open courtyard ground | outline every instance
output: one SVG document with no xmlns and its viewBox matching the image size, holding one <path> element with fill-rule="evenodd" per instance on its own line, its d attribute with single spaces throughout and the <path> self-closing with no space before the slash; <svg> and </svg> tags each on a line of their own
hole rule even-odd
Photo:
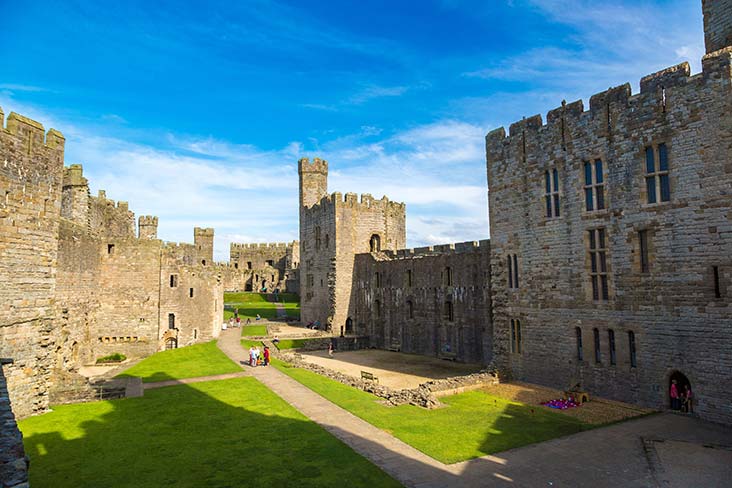
<svg viewBox="0 0 732 488">
<path fill-rule="evenodd" d="M 294 319 L 299 318 L 300 312 L 300 301 L 298 295 L 289 293 L 279 293 L 276 302 L 273 294 L 246 292 L 228 292 L 224 294 L 224 304 L 225 308 L 224 313 L 223 320 L 227 320 L 237 312 L 243 321 L 247 319 L 255 320 L 258 314 L 262 319 L 274 319 L 278 317 L 278 308 L 282 310 L 281 315 Z"/>
<path fill-rule="evenodd" d="M 459 363 L 425 356 L 372 349 L 368 350 L 337 352 L 331 359 L 326 351 L 302 352 L 303 360 L 355 377 L 360 377 L 360 372 L 365 370 L 377 376 L 381 385 L 397 389 L 414 388 L 427 381 L 454 376 L 459 376 L 480 371 L 481 365 Z"/>
</svg>

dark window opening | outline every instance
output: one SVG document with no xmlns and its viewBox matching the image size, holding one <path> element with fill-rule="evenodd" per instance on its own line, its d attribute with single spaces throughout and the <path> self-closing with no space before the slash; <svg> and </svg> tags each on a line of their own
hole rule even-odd
<svg viewBox="0 0 732 488">
<path fill-rule="evenodd" d="M 169 283 L 170 281 L 170 287 L 173 288 L 177 287 L 178 285 L 178 276 L 174 274 L 172 274 L 171 273 Z"/>
<path fill-rule="evenodd" d="M 449 321 L 453 321 L 454 319 L 454 312 L 453 303 L 450 301 L 446 301 L 444 307 L 445 305 L 444 312 L 444 316 L 445 320 Z"/>
<path fill-rule="evenodd" d="M 610 359 L 610 365 L 616 365 L 616 356 L 615 337 L 614 330 L 610 329 L 608 332 L 608 343 Z"/>
<path fill-rule="evenodd" d="M 558 171 L 556 168 L 551 171 L 545 171 L 545 196 L 546 218 L 560 217 L 560 199 L 558 185 Z"/>
<path fill-rule="evenodd" d="M 513 256 L 513 265 L 514 277 L 513 281 L 514 285 L 514 288 L 518 289 L 519 287 L 519 272 L 518 265 L 517 256 L 515 253 Z"/>
<path fill-rule="evenodd" d="M 107 248 L 108 255 L 112 255 L 114 252 L 115 245 L 113 244 L 109 244 L 108 243 Z"/>
<path fill-rule="evenodd" d="M 406 302 L 407 310 L 407 318 L 411 319 L 414 318 L 413 302 L 412 301 L 408 301 Z"/>
<path fill-rule="evenodd" d="M 378 272 L 376 272 L 375 275 L 375 285 L 377 288 L 381 287 L 381 274 Z"/>
<path fill-rule="evenodd" d="M 636 352 L 636 344 L 635 335 L 633 331 L 628 331 L 629 350 L 630 362 L 631 367 L 637 367 Z"/>
<path fill-rule="evenodd" d="M 714 290 L 715 298 L 721 298 L 721 293 L 720 278 L 719 267 L 717 266 L 713 266 L 712 268 L 713 274 Z"/>
<path fill-rule="evenodd" d="M 669 177 L 668 154 L 666 145 L 662 143 L 655 147 L 651 146 L 646 147 L 645 153 L 646 157 L 646 173 L 645 177 L 646 187 L 647 203 L 652 204 L 670 201 L 670 182 Z"/>
<path fill-rule="evenodd" d="M 173 313 L 169 313 L 168 316 L 168 329 L 173 330 L 176 328 L 175 325 L 175 316 Z"/>
<path fill-rule="evenodd" d="M 582 335 L 582 331 L 580 327 L 576 327 L 575 330 L 576 338 L 577 358 L 579 361 L 583 361 L 583 352 Z"/>
<path fill-rule="evenodd" d="M 204 259 L 201 261 L 203 266 L 207 265 L 206 264 L 206 260 Z"/>
<path fill-rule="evenodd" d="M 328 249 L 329 247 L 329 236 L 327 233 L 325 236 L 325 248 Z"/>
<path fill-rule="evenodd" d="M 379 300 L 375 300 L 374 304 L 375 314 L 378 317 L 382 316 L 381 315 L 381 303 Z"/>
<path fill-rule="evenodd" d="M 316 227 L 315 230 L 315 246 L 316 250 L 319 250 L 321 245 L 321 231 L 320 227 Z"/>
<path fill-rule="evenodd" d="M 512 353 L 521 354 L 522 350 L 522 340 L 521 325 L 520 320 L 516 319 L 511 319 L 510 323 L 511 329 L 511 342 L 510 349 Z"/>
<path fill-rule="evenodd" d="M 194 290 L 193 288 L 189 288 L 189 297 L 192 298 L 194 297 Z"/>
<path fill-rule="evenodd" d="M 235 270 L 236 269 L 240 268 L 239 267 L 238 263 L 234 263 Z"/>
<path fill-rule="evenodd" d="M 266 263 L 268 266 L 273 267 L 274 265 L 274 261 L 272 260 L 267 260 Z"/>
<path fill-rule="evenodd" d="M 649 273 L 649 262 L 648 239 L 648 230 L 642 230 L 638 232 L 639 237 L 640 257 L 640 263 L 641 273 Z"/>
<path fill-rule="evenodd" d="M 193 339 L 196 340 L 198 336 L 198 331 L 199 330 L 195 329 L 193 331 Z"/>
<path fill-rule="evenodd" d="M 247 263 L 247 269 L 250 270 L 252 269 L 252 263 L 253 262 L 249 261 Z"/>
<path fill-rule="evenodd" d="M 510 289 L 514 288 L 513 281 L 513 274 L 512 259 L 511 255 L 507 255 L 508 280 L 508 284 Z"/>
<path fill-rule="evenodd" d="M 584 180 L 585 206 L 587 211 L 601 210 L 605 208 L 604 195 L 603 162 L 598 158 L 593 164 L 589 161 L 584 161 Z"/>
<path fill-rule="evenodd" d="M 445 270 L 445 282 L 446 286 L 452 286 L 453 284 L 453 278 L 452 271 L 451 267 L 446 267 Z"/>
<path fill-rule="evenodd" d="M 599 364 L 601 361 L 600 339 L 600 335 L 599 331 L 596 327 L 593 331 L 594 341 L 595 363 Z"/>
<path fill-rule="evenodd" d="M 411 287 L 412 285 L 412 270 L 407 270 L 406 273 L 406 285 L 407 287 Z"/>
<path fill-rule="evenodd" d="M 589 239 L 590 274 L 592 287 L 592 294 L 593 300 L 598 301 L 602 300 L 605 301 L 609 299 L 609 289 L 607 261 L 607 255 L 608 251 L 605 231 L 604 228 L 588 230 Z"/>
<path fill-rule="evenodd" d="M 511 332 L 510 330 L 511 335 L 510 344 L 510 352 L 512 353 L 516 353 L 516 327 L 515 320 L 511 318 L 510 322 Z"/>
<path fill-rule="evenodd" d="M 380 237 L 379 235 L 375 234 L 373 234 L 370 239 L 370 252 L 379 252 L 381 248 Z"/>
</svg>

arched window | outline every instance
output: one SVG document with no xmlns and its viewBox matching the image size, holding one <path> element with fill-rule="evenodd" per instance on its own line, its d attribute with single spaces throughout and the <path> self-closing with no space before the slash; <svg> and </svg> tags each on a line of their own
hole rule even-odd
<svg viewBox="0 0 732 488">
<path fill-rule="evenodd" d="M 410 319 L 414 318 L 413 302 L 410 300 L 406 301 L 406 306 L 407 318 Z"/>
<path fill-rule="evenodd" d="M 319 250 L 321 245 L 321 230 L 319 226 L 318 225 L 315 229 L 315 244 L 316 250 Z"/>
<path fill-rule="evenodd" d="M 381 304 L 379 300 L 375 300 L 374 305 L 375 316 L 380 317 L 381 315 Z"/>
<path fill-rule="evenodd" d="M 377 234 L 373 234 L 370 239 L 370 252 L 379 252 L 381 248 L 380 240 L 380 236 Z"/>
<path fill-rule="evenodd" d="M 168 316 L 168 328 L 171 330 L 175 329 L 175 316 L 173 313 L 169 313 Z"/>
</svg>

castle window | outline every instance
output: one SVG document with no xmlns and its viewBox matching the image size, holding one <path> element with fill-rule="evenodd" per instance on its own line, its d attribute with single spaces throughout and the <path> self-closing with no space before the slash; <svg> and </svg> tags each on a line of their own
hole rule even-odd
<svg viewBox="0 0 732 488">
<path fill-rule="evenodd" d="M 545 171 L 545 196 L 546 214 L 547 218 L 560 217 L 560 200 L 558 186 L 558 171 L 555 167 L 551 172 L 549 170 Z"/>
<path fill-rule="evenodd" d="M 175 323 L 175 316 L 173 313 L 169 313 L 168 316 L 168 328 L 169 330 L 173 330 L 176 328 Z"/>
<path fill-rule="evenodd" d="M 717 266 L 713 266 L 712 269 L 714 289 L 714 292 L 715 298 L 721 298 L 721 293 L 720 278 L 719 267 Z"/>
<path fill-rule="evenodd" d="M 174 338 L 170 338 L 166 340 L 165 347 L 166 350 L 176 349 L 177 347 L 177 340 Z"/>
<path fill-rule="evenodd" d="M 639 240 L 640 262 L 640 267 L 641 273 L 648 273 L 650 268 L 649 263 L 648 238 L 648 230 L 641 230 L 638 234 Z"/>
<path fill-rule="evenodd" d="M 407 313 L 407 318 L 410 319 L 414 318 L 413 302 L 410 300 L 409 299 L 406 303 Z"/>
<path fill-rule="evenodd" d="M 113 244 L 109 244 L 108 243 L 107 248 L 108 255 L 112 255 L 114 252 L 115 245 Z"/>
<path fill-rule="evenodd" d="M 646 147 L 645 153 L 646 157 L 646 173 L 645 178 L 647 203 L 652 204 L 670 201 L 670 188 L 667 147 L 662 143 L 655 147 L 651 146 Z"/>
<path fill-rule="evenodd" d="M 321 230 L 319 226 L 318 225 L 315 229 L 315 244 L 316 250 L 319 250 L 321 245 Z"/>
<path fill-rule="evenodd" d="M 325 237 L 325 248 L 328 249 L 329 247 L 329 234 L 326 234 Z"/>
<path fill-rule="evenodd" d="M 452 286 L 453 284 L 453 275 L 451 267 L 446 267 L 445 270 L 445 285 L 448 286 Z"/>
<path fill-rule="evenodd" d="M 628 331 L 629 351 L 630 359 L 630 363 L 631 367 L 637 367 L 636 350 L 636 346 L 635 335 L 633 331 Z"/>
<path fill-rule="evenodd" d="M 375 285 L 377 288 L 381 287 L 381 274 L 378 272 L 376 272 L 375 275 Z"/>
<path fill-rule="evenodd" d="M 189 288 L 189 297 L 192 298 L 194 297 L 194 290 L 193 288 Z"/>
<path fill-rule="evenodd" d="M 273 267 L 274 265 L 274 261 L 272 260 L 267 260 L 266 263 L 268 266 Z"/>
<path fill-rule="evenodd" d="M 236 268 L 237 270 L 239 266 L 238 263 L 234 263 L 235 270 Z"/>
<path fill-rule="evenodd" d="M 510 323 L 511 331 L 511 341 L 510 348 L 512 353 L 521 354 L 522 350 L 522 342 L 521 325 L 520 320 L 516 319 L 511 319 Z"/>
<path fill-rule="evenodd" d="M 253 262 L 249 261 L 247 263 L 247 269 L 250 270 L 252 269 L 252 263 Z"/>
<path fill-rule="evenodd" d="M 178 275 L 174 274 L 172 274 L 171 273 L 169 283 L 170 281 L 170 287 L 173 288 L 177 287 L 178 285 Z"/>
<path fill-rule="evenodd" d="M 444 316 L 445 320 L 449 321 L 453 321 L 454 319 L 454 312 L 453 303 L 450 301 L 446 301 L 444 307 Z"/>
<path fill-rule="evenodd" d="M 193 329 L 193 339 L 196 340 L 197 340 L 198 336 L 198 329 Z"/>
<path fill-rule="evenodd" d="M 306 282 L 308 287 L 313 287 L 314 285 L 314 278 L 312 274 L 308 274 L 306 277 Z"/>
<path fill-rule="evenodd" d="M 594 341 L 595 363 L 599 364 L 601 361 L 600 338 L 599 330 L 595 327 L 593 330 Z"/>
<path fill-rule="evenodd" d="M 509 254 L 507 258 L 508 275 L 509 289 L 518 289 L 519 285 L 519 281 L 518 264 L 517 255 L 513 254 Z"/>
<path fill-rule="evenodd" d="M 582 335 L 582 331 L 580 327 L 576 327 L 575 330 L 576 337 L 576 341 L 577 357 L 578 361 L 583 361 L 583 350 Z"/>
<path fill-rule="evenodd" d="M 206 265 L 206 261 L 204 258 L 201 262 L 204 267 Z"/>
<path fill-rule="evenodd" d="M 412 286 L 412 280 L 413 276 L 412 275 L 412 270 L 407 270 L 405 274 L 405 279 L 407 288 Z"/>
<path fill-rule="evenodd" d="M 593 165 L 590 161 L 584 161 L 584 187 L 586 211 L 601 210 L 605 208 L 604 195 L 603 163 L 600 159 L 596 159 Z"/>
<path fill-rule="evenodd" d="M 616 356 L 615 337 L 614 330 L 610 329 L 608 331 L 608 344 L 610 359 L 610 365 L 616 365 Z"/>
<path fill-rule="evenodd" d="M 379 252 L 381 247 L 380 240 L 380 236 L 377 234 L 373 234 L 370 239 L 370 252 Z"/>
<path fill-rule="evenodd" d="M 589 239 L 590 274 L 592 287 L 592 298 L 597 301 L 609 299 L 609 292 L 607 262 L 607 247 L 605 229 L 601 228 L 588 230 Z"/>
<path fill-rule="evenodd" d="M 376 317 L 380 317 L 381 315 L 381 303 L 379 300 L 375 300 L 374 305 L 374 309 Z"/>
</svg>

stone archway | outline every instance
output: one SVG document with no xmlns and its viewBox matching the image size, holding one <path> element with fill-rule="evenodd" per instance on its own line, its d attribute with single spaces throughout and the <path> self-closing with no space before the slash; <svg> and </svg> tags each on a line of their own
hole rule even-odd
<svg viewBox="0 0 732 488">
<path fill-rule="evenodd" d="M 666 401 L 665 403 L 667 407 L 673 410 L 682 410 L 683 400 L 687 386 L 691 391 L 691 383 L 687 376 L 678 370 L 673 370 L 668 378 L 665 390 L 666 392 Z M 671 395 L 672 391 L 672 386 L 675 382 L 679 400 L 675 402 Z"/>
</svg>

